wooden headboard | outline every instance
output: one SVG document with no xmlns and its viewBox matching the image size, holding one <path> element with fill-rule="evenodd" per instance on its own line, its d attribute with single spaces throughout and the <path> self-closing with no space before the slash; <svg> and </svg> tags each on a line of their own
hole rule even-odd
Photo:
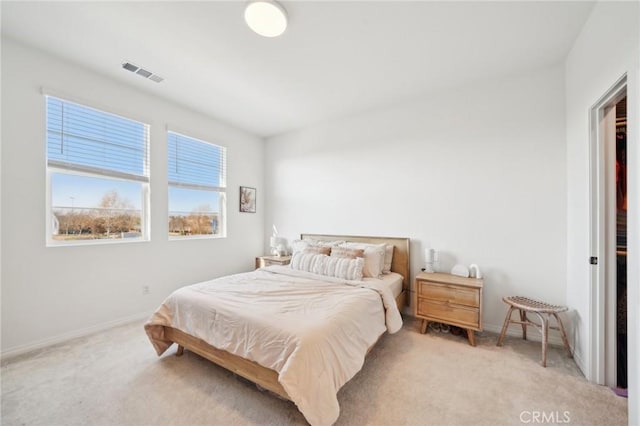
<svg viewBox="0 0 640 426">
<path fill-rule="evenodd" d="M 375 244 L 385 243 L 394 245 L 394 251 L 391 268 L 391 271 L 398 273 L 404 277 L 403 284 L 403 289 L 408 290 L 410 277 L 409 258 L 410 238 L 388 237 L 364 236 L 331 235 L 319 234 L 301 234 L 300 239 L 312 239 L 324 241 L 333 241 L 337 240 L 351 242 L 357 242 Z"/>
</svg>

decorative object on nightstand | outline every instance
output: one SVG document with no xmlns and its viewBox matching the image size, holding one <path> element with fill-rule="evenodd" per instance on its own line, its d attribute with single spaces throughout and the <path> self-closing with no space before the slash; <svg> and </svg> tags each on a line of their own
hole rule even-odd
<svg viewBox="0 0 640 426">
<path fill-rule="evenodd" d="M 278 237 L 276 247 L 276 256 L 284 256 L 288 255 L 287 241 L 286 238 L 280 237 Z"/>
<path fill-rule="evenodd" d="M 425 333 L 430 322 L 437 322 L 460 327 L 466 330 L 467 336 L 470 344 L 475 347 L 475 331 L 482 331 L 482 302 L 483 280 L 475 278 L 467 278 L 441 273 L 419 273 L 415 279 L 416 290 L 415 317 L 422 319 L 421 333 Z"/>
<path fill-rule="evenodd" d="M 551 329 L 559 330 L 565 347 L 568 353 L 570 358 L 572 358 L 572 353 L 562 322 L 557 314 L 568 310 L 567 306 L 554 305 L 520 296 L 510 296 L 508 297 L 503 297 L 503 301 L 510 306 L 498 341 L 496 346 L 502 346 L 506 332 L 510 323 L 521 324 L 523 333 L 523 339 L 527 340 L 526 329 L 527 326 L 534 326 L 542 333 L 542 366 L 546 367 L 548 337 L 548 330 Z M 527 312 L 536 314 L 541 321 L 540 325 L 527 318 Z M 511 319 L 512 312 L 516 309 L 519 310 L 520 321 Z M 548 320 L 550 316 L 554 317 L 557 323 L 557 327 L 549 326 Z"/>
<path fill-rule="evenodd" d="M 278 237 L 278 231 L 275 225 L 272 225 L 273 234 L 270 238 L 270 251 L 271 255 L 278 256 L 284 256 L 288 254 L 287 245 L 287 239 L 282 237 Z"/>
<path fill-rule="evenodd" d="M 255 258 L 255 265 L 256 269 L 272 265 L 288 265 L 291 260 L 291 256 L 260 256 Z"/>
<path fill-rule="evenodd" d="M 454 275 L 462 277 L 469 277 L 469 270 L 466 266 L 459 264 L 455 264 L 457 265 L 454 265 L 451 271 L 451 274 Z"/>
<path fill-rule="evenodd" d="M 270 242 L 271 254 L 274 256 L 283 256 L 287 255 L 287 240 L 282 237 L 270 236 Z"/>
<path fill-rule="evenodd" d="M 434 268 L 435 256 L 435 250 L 431 248 L 427 248 L 424 250 L 425 256 L 425 267 L 423 270 L 424 272 L 431 273 L 435 272 Z"/>
<path fill-rule="evenodd" d="M 479 279 L 482 278 L 482 274 L 481 273 L 478 265 L 476 264 L 471 264 L 468 269 L 469 269 L 469 274 L 470 277 L 474 277 Z"/>
</svg>

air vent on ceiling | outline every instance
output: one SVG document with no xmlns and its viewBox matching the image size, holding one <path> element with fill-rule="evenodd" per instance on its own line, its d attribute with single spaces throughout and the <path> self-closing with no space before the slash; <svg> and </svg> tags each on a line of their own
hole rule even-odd
<svg viewBox="0 0 640 426">
<path fill-rule="evenodd" d="M 134 72 L 138 70 L 138 67 L 130 63 L 126 62 L 122 64 L 123 68 L 127 69 L 126 70 Z"/>
<path fill-rule="evenodd" d="M 129 62 L 127 61 L 122 63 L 122 68 L 129 71 L 133 72 L 140 76 L 158 83 L 163 82 L 164 78 L 160 76 Z"/>
</svg>

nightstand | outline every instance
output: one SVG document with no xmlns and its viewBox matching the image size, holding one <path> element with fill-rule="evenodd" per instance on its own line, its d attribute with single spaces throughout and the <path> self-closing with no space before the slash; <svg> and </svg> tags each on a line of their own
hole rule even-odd
<svg viewBox="0 0 640 426">
<path fill-rule="evenodd" d="M 274 256 L 268 255 L 270 256 L 262 256 L 256 257 L 255 261 L 255 265 L 256 269 L 272 265 L 288 265 L 291 260 L 291 256 Z"/>
<path fill-rule="evenodd" d="M 468 278 L 441 273 L 419 273 L 416 277 L 416 306 L 415 317 L 422 319 L 421 333 L 425 333 L 429 322 L 438 322 L 460 327 L 466 329 L 469 343 L 475 347 L 475 331 L 482 331 L 482 301 L 483 279 Z"/>
</svg>

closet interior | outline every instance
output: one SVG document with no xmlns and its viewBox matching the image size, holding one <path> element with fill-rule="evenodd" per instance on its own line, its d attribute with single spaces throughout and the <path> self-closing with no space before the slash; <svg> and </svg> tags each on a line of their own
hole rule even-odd
<svg viewBox="0 0 640 426">
<path fill-rule="evenodd" d="M 616 232 L 617 284 L 616 290 L 617 298 L 617 385 L 620 388 L 627 388 L 627 161 L 626 157 L 627 147 L 627 100 L 625 96 L 616 106 Z"/>
</svg>

